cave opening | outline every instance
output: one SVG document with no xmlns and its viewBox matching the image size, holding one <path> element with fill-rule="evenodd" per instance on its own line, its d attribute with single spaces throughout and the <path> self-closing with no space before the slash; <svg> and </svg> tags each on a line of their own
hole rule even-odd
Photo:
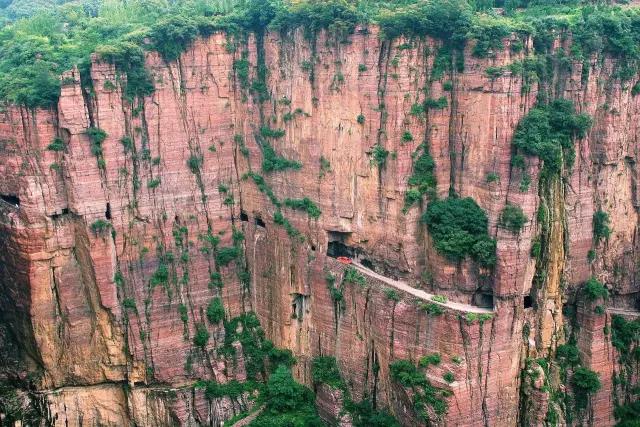
<svg viewBox="0 0 640 427">
<path fill-rule="evenodd" d="M 247 213 L 241 210 L 240 215 L 240 220 L 243 222 L 247 222 L 249 221 L 249 217 L 248 217 Z"/>
<path fill-rule="evenodd" d="M 20 200 L 18 196 L 5 194 L 0 194 L 0 200 L 1 200 L 17 208 L 19 208 L 20 204 Z"/>
<path fill-rule="evenodd" d="M 255 222 L 256 226 L 264 228 L 266 228 L 266 224 L 265 223 L 262 219 L 261 217 L 256 216 L 255 218 Z"/>
<path fill-rule="evenodd" d="M 107 220 L 111 220 L 112 218 L 111 212 L 111 208 L 110 203 L 107 203 L 106 206 L 105 217 Z"/>
</svg>

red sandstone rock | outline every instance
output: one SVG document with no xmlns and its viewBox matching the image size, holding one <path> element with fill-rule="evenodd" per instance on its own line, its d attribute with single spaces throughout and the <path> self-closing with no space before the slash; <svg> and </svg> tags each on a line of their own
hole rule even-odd
<svg viewBox="0 0 640 427">
<path fill-rule="evenodd" d="M 0 259 L 8 275 L 0 304 L 17 334 L 44 372 L 39 385 L 54 423 L 76 425 L 88 416 L 106 425 L 165 425 L 221 422 L 246 409 L 246 402 L 206 401 L 201 392 L 169 391 L 192 383 L 197 378 L 246 379 L 241 356 L 234 368 L 216 352 L 224 343 L 224 327 L 207 323 L 205 308 L 218 291 L 208 285 L 216 266 L 213 254 L 205 252 L 207 230 L 220 237 L 220 247 L 232 245 L 232 228 L 244 231 L 244 255 L 252 278 L 247 290 L 239 283 L 235 262 L 219 269 L 225 286 L 220 293 L 229 317 L 255 309 L 270 340 L 293 351 L 298 359 L 295 375 L 309 385 L 311 358 L 320 354 L 335 355 L 354 399 L 374 393 L 381 406 L 391 408 L 404 425 L 417 425 L 408 395 L 389 379 L 389 363 L 400 358 L 414 360 L 437 351 L 444 361 L 430 376 L 440 379 L 446 368 L 457 378 L 445 420 L 447 425 L 516 425 L 518 418 L 523 353 L 545 354 L 562 339 L 560 277 L 567 293 L 595 274 L 618 293 L 613 303 L 630 306 L 636 268 L 637 144 L 638 99 L 616 82 L 606 89 L 598 83 L 612 74 L 612 62 L 594 59 L 584 85 L 578 63 L 558 95 L 572 99 L 595 120 L 587 138 L 577 142 L 576 162 L 563 189 L 564 212 L 555 217 L 556 245 L 553 282 L 533 314 L 524 313 L 523 298 L 530 291 L 536 266 L 529 249 L 540 228 L 535 219 L 540 200 L 536 183 L 540 165 L 535 159 L 527 159 L 532 185 L 526 193 L 519 190 L 520 178 L 511 168 L 511 138 L 518 122 L 535 102 L 536 88 L 523 94 L 521 78 L 508 73 L 492 81 L 483 70 L 523 58 L 506 48 L 492 59 L 478 60 L 465 53 L 465 71 L 451 76 L 455 90 L 447 94 L 439 81 L 432 84 L 430 97 L 447 96 L 449 106 L 422 118 L 408 114 L 428 80 L 434 55 L 424 56 L 425 47 L 438 48 L 433 41 L 413 42 L 413 49 L 399 50 L 395 41 L 387 53 L 374 30 L 353 36 L 349 45 L 318 38 L 314 84 L 299 64 L 311 59 L 311 49 L 300 33 L 286 44 L 273 33 L 266 38 L 265 49 L 272 101 L 261 107 L 233 77 L 234 55 L 225 49 L 226 39 L 221 33 L 195 43 L 176 63 L 167 64 L 155 53 L 146 58 L 157 88 L 153 95 L 131 105 L 120 92 L 104 90 L 106 80 L 116 82 L 114 67 L 95 58 L 91 73 L 96 94 L 87 104 L 74 70 L 75 84 L 65 85 L 56 111 L 11 108 L 0 115 L 0 194 L 20 197 L 20 209 L 0 206 Z M 470 262 L 453 265 L 437 253 L 420 219 L 420 207 L 401 213 L 414 151 L 426 140 L 435 161 L 439 196 L 446 196 L 451 186 L 463 197 L 472 196 L 489 215 L 491 236 L 498 240 L 498 265 L 487 278 Z M 496 317 L 481 324 L 451 310 L 436 318 L 428 315 L 406 294 L 397 304 L 385 297 L 385 284 L 371 279 L 366 288 L 346 284 L 344 309 L 336 312 L 324 278 L 326 269 L 340 276 L 343 266 L 325 256 L 329 231 L 349 232 L 348 241 L 378 265 L 394 268 L 412 282 L 463 303 L 471 303 L 478 287 L 492 288 Z M 301 170 L 263 175 L 279 199 L 311 197 L 323 212 L 317 221 L 303 213 L 283 208 L 285 216 L 306 238 L 298 243 L 271 219 L 276 209 L 251 180 L 240 179 L 248 171 L 260 172 L 261 151 L 254 137 L 260 126 L 260 107 L 273 128 L 286 129 L 286 137 L 270 141 L 277 153 L 304 164 Z M 593 425 L 612 425 L 611 373 L 616 363 L 600 317 L 584 312 L 578 341 L 585 364 L 600 374 L 604 388 L 592 399 Z M 600 208 L 610 213 L 613 236 L 597 247 L 598 259 L 590 266 L 585 256 L 592 247 L 592 213 Z M 496 226 L 505 203 L 520 205 L 530 221 L 518 236 Z M 84 131 L 93 124 L 109 135 L 103 144 L 105 168 L 100 170 Z M 322 388 L 318 394 L 320 413 L 338 419 L 339 400 Z M 167 286 L 150 287 L 150 280 L 169 252 L 173 253 Z M 392 155 L 382 170 L 371 165 L 371 149 L 379 141 Z M 192 343 L 197 323 L 204 323 L 212 336 L 203 350 Z M 541 421 L 548 396 L 536 389 L 531 396 Z M 56 134 L 67 142 L 66 153 L 49 152 L 46 147 Z M 114 232 L 96 234 L 90 229 L 95 220 L 109 220 Z M 236 202 L 229 208 L 218 185 L 227 185 Z M 250 155 L 245 159 L 233 139 L 242 134 Z M 195 174 L 186 164 L 193 155 L 203 160 Z M 126 135 L 134 141 L 135 156 L 119 142 Z M 282 114 L 299 108 L 304 112 L 286 123 Z M 302 315 L 291 316 L 295 298 L 302 302 Z M 252 39 L 246 47 L 253 65 L 257 57 Z M 320 174 L 320 158 L 328 159 L 331 169 Z M 522 338 L 525 320 L 531 330 L 529 342 Z M 501 177 L 496 183 L 486 183 L 490 171 Z M 180 306 L 187 307 L 187 325 L 181 320 Z M 135 386 L 129 392 L 115 384 L 128 382 Z M 412 132 L 413 141 L 402 142 L 404 131 Z M 275 102 L 286 96 L 291 106 Z M 335 84 L 339 72 L 345 82 Z M 614 277 L 614 265 L 623 273 Z M 424 283 L 425 271 L 433 283 Z"/>
</svg>

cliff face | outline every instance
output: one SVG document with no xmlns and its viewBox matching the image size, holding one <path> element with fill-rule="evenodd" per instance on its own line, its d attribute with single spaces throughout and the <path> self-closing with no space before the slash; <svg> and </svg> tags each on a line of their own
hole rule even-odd
<svg viewBox="0 0 640 427">
<path fill-rule="evenodd" d="M 439 352 L 443 362 L 427 371 L 430 382 L 451 392 L 448 413 L 439 421 L 451 425 L 513 425 L 536 417 L 541 424 L 550 405 L 555 405 L 548 388 L 528 376 L 525 359 L 548 357 L 573 329 L 584 365 L 597 372 L 603 385 L 579 416 L 591 425 L 613 425 L 613 372 L 619 367 L 606 330 L 610 313 L 597 314 L 576 290 L 593 275 L 612 290 L 608 306 L 634 317 L 636 295 L 637 223 L 637 127 L 640 105 L 628 87 L 612 78 L 615 62 L 598 57 L 563 72 L 556 63 L 553 81 L 544 89 L 571 100 L 595 121 L 587 137 L 576 142 L 576 163 L 566 179 L 538 189 L 539 161 L 528 157 L 529 189 L 521 190 L 522 172 L 511 167 L 513 129 L 535 102 L 538 86 L 524 91 L 522 77 L 508 72 L 490 79 L 484 70 L 520 61 L 525 53 L 513 54 L 508 45 L 492 59 L 479 60 L 466 53 L 464 71 L 450 70 L 442 80 L 431 79 L 437 43 L 431 41 L 382 43 L 373 28 L 353 35 L 347 44 L 323 35 L 312 43 L 298 35 L 288 40 L 269 33 L 263 41 L 234 42 L 221 34 L 197 42 L 175 63 L 167 64 L 154 53 L 146 59 L 156 87 L 154 95 L 132 104 L 122 96 L 120 75 L 111 65 L 95 60 L 91 69 L 92 96 L 75 71 L 68 74 L 57 109 L 49 111 L 11 108 L 0 115 L 0 251 L 2 318 L 21 350 L 21 361 L 33 375 L 37 398 L 54 424 L 80 425 L 89 418 L 108 425 L 212 424 L 233 417 L 250 405 L 244 398 L 207 400 L 193 385 L 197 378 L 243 381 L 246 375 L 240 345 L 233 358 L 222 353 L 226 329 L 205 319 L 210 299 L 221 295 L 228 319 L 255 310 L 267 335 L 277 346 L 291 349 L 299 360 L 294 370 L 298 379 L 310 385 L 310 362 L 317 355 L 335 355 L 354 401 L 367 395 L 408 426 L 421 422 L 411 403 L 411 393 L 392 380 L 388 365 L 395 359 L 419 360 L 423 356 Z M 421 219 L 422 205 L 402 211 L 416 152 L 425 140 L 434 159 L 438 196 L 446 197 L 451 188 L 462 197 L 473 197 L 489 216 L 489 234 L 497 240 L 497 266 L 488 272 L 469 260 L 456 265 L 437 253 Z M 428 314 L 420 297 L 396 288 L 398 298 L 390 297 L 390 283 L 367 272 L 365 286 L 345 284 L 342 305 L 333 299 L 325 276 L 334 275 L 340 283 L 345 268 L 326 253 L 338 241 L 380 274 L 456 301 L 438 316 Z M 285 220 L 305 238 L 286 231 L 275 202 L 309 197 L 322 211 L 317 220 L 298 210 L 282 207 Z M 521 206 L 529 221 L 518 235 L 498 226 L 499 214 L 508 203 Z M 279 156 L 302 163 L 300 170 L 261 172 L 265 139 Z M 587 261 L 593 247 L 593 214 L 599 209 L 608 212 L 613 234 L 597 246 L 595 262 Z M 264 60 L 270 101 L 258 103 L 246 84 Z M 447 98 L 447 107 L 411 115 L 412 106 L 427 99 Z M 335 397 L 325 390 L 317 394 L 322 413 L 338 414 Z M 561 310 L 564 304 L 578 302 L 577 328 L 571 329 Z M 97 157 L 86 130 L 100 128 L 107 134 Z M 531 256 L 532 240 L 542 232 L 546 236 L 541 263 Z M 212 334 L 204 349 L 193 344 L 201 324 Z M 220 261 L 221 249 L 241 246 L 242 252 L 230 262 Z M 376 143 L 390 153 L 381 167 L 372 162 Z M 259 134 L 264 127 L 286 131 L 281 138 L 264 138 Z M 56 135 L 65 141 L 65 151 L 46 150 Z M 549 369 L 551 390 L 560 388 L 558 368 Z M 550 223 L 544 231 L 537 214 L 542 203 Z M 493 307 L 493 317 L 476 314 L 479 304 Z M 240 70 L 245 59 L 250 64 L 248 77 Z M 446 371 L 455 374 L 453 383 L 442 379 Z"/>
</svg>

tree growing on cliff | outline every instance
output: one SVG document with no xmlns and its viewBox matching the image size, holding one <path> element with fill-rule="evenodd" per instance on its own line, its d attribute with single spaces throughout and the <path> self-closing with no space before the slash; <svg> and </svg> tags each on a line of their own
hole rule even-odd
<svg viewBox="0 0 640 427">
<path fill-rule="evenodd" d="M 559 174 L 564 166 L 571 168 L 576 153 L 572 143 L 575 138 L 583 138 L 593 122 L 588 115 L 576 113 L 573 103 L 565 99 L 556 99 L 547 104 L 541 104 L 532 109 L 519 123 L 514 134 L 513 143 L 518 150 L 526 155 L 539 157 L 543 162 L 543 173 L 548 176 Z"/>
<path fill-rule="evenodd" d="M 520 207 L 512 204 L 507 204 L 502 211 L 500 217 L 500 225 L 504 228 L 514 233 L 519 233 L 528 220 L 526 216 Z"/>
<path fill-rule="evenodd" d="M 311 390 L 295 381 L 289 368 L 280 365 L 270 377 L 267 383 L 265 397 L 265 409 L 250 426 L 257 427 L 290 426 L 299 427 L 321 427 L 323 424 L 317 414 L 314 405 L 314 395 Z"/>
<path fill-rule="evenodd" d="M 610 222 L 608 214 L 601 210 L 599 210 L 593 214 L 593 235 L 594 241 L 596 245 L 603 239 L 607 239 L 611 236 Z"/>
<path fill-rule="evenodd" d="M 487 235 L 488 220 L 486 214 L 472 198 L 449 197 L 443 200 L 437 200 L 429 203 L 426 211 L 422 217 L 422 221 L 426 224 L 435 244 L 435 248 L 448 259 L 458 262 L 462 260 L 467 256 L 471 256 L 483 266 L 490 267 L 495 264 L 495 241 Z"/>
</svg>

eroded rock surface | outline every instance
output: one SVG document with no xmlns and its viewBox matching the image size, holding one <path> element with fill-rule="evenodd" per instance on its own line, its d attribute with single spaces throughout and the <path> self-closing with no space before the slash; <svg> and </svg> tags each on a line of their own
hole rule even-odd
<svg viewBox="0 0 640 427">
<path fill-rule="evenodd" d="M 246 375 L 240 346 L 233 364 L 219 352 L 226 335 L 222 323 L 212 325 L 205 317 L 210 299 L 221 296 L 228 318 L 255 310 L 269 338 L 278 346 L 291 349 L 299 361 L 294 369 L 297 379 L 311 385 L 310 362 L 315 355 L 334 355 L 354 401 L 371 395 L 407 426 L 422 423 L 411 405 L 411 395 L 391 379 L 388 365 L 397 358 L 417 361 L 427 354 L 440 353 L 443 363 L 428 370 L 431 383 L 450 392 L 449 409 L 440 422 L 449 425 L 515 425 L 525 419 L 543 422 L 550 397 L 541 384 L 522 385 L 525 359 L 545 357 L 566 340 L 562 305 L 576 300 L 576 291 L 591 275 L 606 283 L 612 294 L 608 305 L 632 310 L 636 304 L 637 216 L 637 125 L 640 105 L 628 87 L 612 79 L 613 60 L 593 58 L 586 80 L 578 63 L 571 73 L 557 73 L 556 95 L 572 100 L 595 120 L 587 137 L 576 142 L 576 161 L 568 179 L 550 190 L 551 229 L 544 280 L 535 280 L 536 260 L 531 255 L 532 242 L 542 229 L 537 217 L 543 191 L 538 188 L 539 160 L 527 158 L 531 186 L 522 192 L 520 173 L 511 166 L 513 131 L 535 102 L 537 87 L 525 92 L 521 75 L 486 76 L 485 68 L 520 61 L 525 53 L 511 54 L 509 39 L 493 59 L 479 60 L 466 53 L 464 70 L 433 82 L 434 41 L 381 43 L 374 28 L 344 44 L 322 35 L 313 47 L 299 34 L 289 41 L 270 33 L 262 46 L 253 39 L 230 53 L 223 33 L 198 41 L 175 62 L 167 64 L 155 53 L 146 58 L 157 90 L 141 102 L 125 101 L 120 85 L 107 89 L 120 78 L 114 67 L 95 58 L 91 70 L 92 90 L 82 88 L 76 71 L 54 110 L 9 109 L 0 114 L 0 196 L 0 256 L 2 317 L 18 342 L 50 421 L 56 425 L 82 425 L 85 419 L 101 425 L 215 425 L 248 409 L 248 401 L 208 400 L 192 387 L 197 378 L 244 381 Z M 421 220 L 422 205 L 403 210 L 414 153 L 425 140 L 434 159 L 438 195 L 445 198 L 452 188 L 462 197 L 473 197 L 489 216 L 489 234 L 497 240 L 497 266 L 489 272 L 469 260 L 456 265 L 438 254 Z M 344 266 L 326 254 L 331 241 L 350 247 L 379 272 L 458 303 L 494 306 L 493 318 L 479 320 L 447 306 L 441 316 L 429 315 L 411 295 L 398 291 L 398 299 L 389 298 L 388 285 L 369 276 L 365 287 L 346 283 L 342 307 L 330 295 L 326 274 L 342 281 Z M 585 365 L 600 374 L 603 387 L 591 399 L 584 419 L 597 426 L 613 425 L 612 375 L 617 359 L 604 329 L 611 317 L 580 304 L 577 343 Z M 264 52 L 270 101 L 259 103 L 233 70 L 244 53 L 253 67 Z M 281 138 L 266 138 L 277 154 L 302 163 L 300 170 L 262 172 L 261 127 L 285 130 Z M 521 206 L 529 221 L 518 235 L 498 226 L 499 214 L 507 203 Z M 348 418 L 340 418 L 340 397 L 323 388 L 318 394 L 320 413 L 349 426 Z M 609 213 L 613 235 L 594 248 L 592 218 L 598 208 Z M 269 193 L 278 200 L 310 198 L 323 211 L 318 219 L 274 203 Z M 423 102 L 425 86 L 431 98 L 446 97 L 447 107 L 411 115 L 412 104 Z M 241 255 L 225 264 L 215 254 L 234 245 L 233 231 L 242 231 Z M 89 127 L 106 131 L 101 156 L 92 155 Z M 383 168 L 372 164 L 372 149 L 378 143 L 390 153 Z M 198 323 L 206 325 L 211 337 L 203 349 L 193 345 Z M 279 211 L 304 239 L 292 235 L 274 217 Z M 67 144 L 64 153 L 45 149 L 57 135 Z M 598 253 L 594 262 L 586 260 L 590 248 Z M 447 371 L 455 376 L 451 384 L 442 378 Z M 526 416 L 519 409 L 527 407 L 536 412 Z M 489 172 L 500 178 L 488 183 Z"/>
</svg>

